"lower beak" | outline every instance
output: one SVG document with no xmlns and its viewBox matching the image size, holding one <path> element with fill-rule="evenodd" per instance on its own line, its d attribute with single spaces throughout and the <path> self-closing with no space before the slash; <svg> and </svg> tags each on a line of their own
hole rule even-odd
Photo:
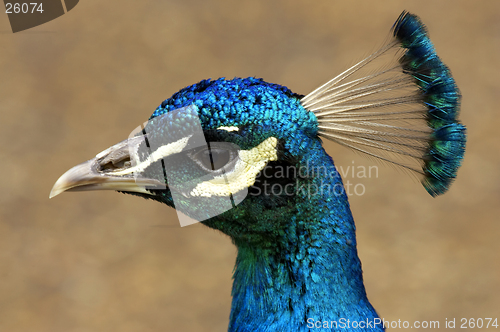
<svg viewBox="0 0 500 332">
<path fill-rule="evenodd" d="M 70 169 L 59 178 L 54 185 L 50 193 L 49 198 L 56 196 L 65 191 L 113 190 L 118 191 L 135 192 L 147 194 L 152 194 L 148 189 L 161 188 L 166 188 L 166 183 L 153 179 L 145 178 L 134 172 L 127 172 L 127 169 L 132 169 L 132 161 L 131 152 L 136 151 L 139 145 L 145 137 L 137 136 L 121 142 L 111 147 L 100 153 L 94 158 L 78 165 Z"/>
</svg>

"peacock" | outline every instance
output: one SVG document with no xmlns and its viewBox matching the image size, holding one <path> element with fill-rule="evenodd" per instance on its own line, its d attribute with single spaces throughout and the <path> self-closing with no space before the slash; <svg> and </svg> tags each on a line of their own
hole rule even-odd
<svg viewBox="0 0 500 332">
<path fill-rule="evenodd" d="M 417 16 L 404 11 L 393 25 L 391 38 L 383 47 L 307 95 L 300 95 L 281 85 L 269 83 L 259 78 L 207 79 L 182 89 L 161 103 L 148 120 L 123 141 L 98 154 L 92 159 L 74 167 L 60 177 L 52 188 L 50 198 L 66 191 L 113 190 L 154 200 L 174 208 L 190 218 L 229 236 L 237 249 L 233 281 L 229 331 L 342 331 L 349 330 L 384 331 L 383 323 L 367 298 L 356 248 L 355 226 L 341 177 L 322 145 L 322 139 L 327 139 L 374 158 L 393 164 L 419 176 L 424 187 L 432 197 L 443 194 L 455 178 L 465 152 L 466 128 L 457 120 L 461 96 L 449 69 L 436 54 L 425 27 Z"/>
</svg>

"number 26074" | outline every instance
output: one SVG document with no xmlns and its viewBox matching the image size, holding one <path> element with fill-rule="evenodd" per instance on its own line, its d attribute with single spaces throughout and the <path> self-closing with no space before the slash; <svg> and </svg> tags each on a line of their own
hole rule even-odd
<svg viewBox="0 0 500 332">
<path fill-rule="evenodd" d="M 42 3 L 6 3 L 6 13 L 9 14 L 28 13 L 43 13 L 43 10 Z"/>
</svg>

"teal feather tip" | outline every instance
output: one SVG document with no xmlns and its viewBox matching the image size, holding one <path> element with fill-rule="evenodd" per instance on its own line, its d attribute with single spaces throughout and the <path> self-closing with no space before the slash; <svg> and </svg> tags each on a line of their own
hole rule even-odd
<svg viewBox="0 0 500 332">
<path fill-rule="evenodd" d="M 437 55 L 431 41 L 428 36 L 426 28 L 417 16 L 404 11 L 393 26 L 394 36 L 400 41 L 401 45 L 406 51 L 400 60 L 404 71 L 413 77 L 421 91 L 423 100 L 427 108 L 427 124 L 434 130 L 429 141 L 429 147 L 425 157 L 425 164 L 423 168 L 425 175 L 423 184 L 427 191 L 433 196 L 439 195 L 447 191 L 461 164 L 465 150 L 466 140 L 466 128 L 457 119 L 459 111 L 461 95 L 457 86 L 448 68 Z"/>
<path fill-rule="evenodd" d="M 433 197 L 446 192 L 454 179 L 461 164 L 465 150 L 466 140 L 466 128 L 457 119 L 459 111 L 461 95 L 448 67 L 438 57 L 425 27 L 417 16 L 404 11 L 392 27 L 394 39 L 379 50 L 304 97 L 301 101 L 303 106 L 314 113 L 318 119 L 319 135 L 355 150 L 397 165 L 421 175 L 423 186 Z"/>
</svg>

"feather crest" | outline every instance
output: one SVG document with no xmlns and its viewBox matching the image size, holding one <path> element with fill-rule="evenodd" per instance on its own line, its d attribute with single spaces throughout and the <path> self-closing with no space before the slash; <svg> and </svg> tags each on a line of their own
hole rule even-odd
<svg viewBox="0 0 500 332">
<path fill-rule="evenodd" d="M 302 106 L 315 114 L 318 122 L 318 135 L 355 150 L 413 171 L 423 176 L 422 182 L 427 191 L 433 196 L 439 195 L 447 191 L 461 163 L 465 149 L 466 138 L 465 127 L 457 119 L 460 103 L 460 93 L 450 72 L 437 55 L 427 34 L 427 30 L 418 17 L 404 11 L 393 26 L 393 40 L 382 48 L 307 95 L 301 99 Z M 370 70 L 378 65 L 379 70 L 375 72 Z"/>
</svg>

